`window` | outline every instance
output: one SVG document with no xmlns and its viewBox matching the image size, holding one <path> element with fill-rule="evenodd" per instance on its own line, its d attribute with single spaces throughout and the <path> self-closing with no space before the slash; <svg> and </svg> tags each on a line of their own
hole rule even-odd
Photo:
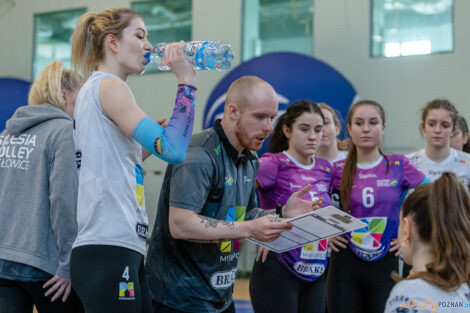
<svg viewBox="0 0 470 313">
<path fill-rule="evenodd" d="M 33 68 L 32 70 L 33 80 L 47 64 L 55 60 L 59 60 L 63 62 L 64 66 L 70 68 L 71 64 L 70 60 L 71 56 L 71 37 L 76 24 L 80 16 L 86 12 L 86 8 L 79 8 L 70 10 L 37 14 L 34 15 L 34 35 L 33 58 Z"/>
<path fill-rule="evenodd" d="M 437 53 L 453 51 L 453 0 L 371 0 L 372 10 L 372 15 L 371 56 L 376 57 L 391 57 Z"/>
<path fill-rule="evenodd" d="M 244 0 L 243 11 L 243 60 L 245 61 L 257 56 L 270 52 L 287 51 L 300 53 L 308 55 L 312 55 L 313 47 L 313 0 Z"/>
<path fill-rule="evenodd" d="M 132 4 L 132 9 L 141 15 L 145 22 L 150 43 L 154 45 L 158 43 L 168 43 L 182 40 L 187 41 L 191 41 L 192 15 L 192 5 L 191 0 L 160 0 L 156 1 L 134 2 Z M 160 72 L 152 64 L 148 64 L 145 72 Z"/>
</svg>

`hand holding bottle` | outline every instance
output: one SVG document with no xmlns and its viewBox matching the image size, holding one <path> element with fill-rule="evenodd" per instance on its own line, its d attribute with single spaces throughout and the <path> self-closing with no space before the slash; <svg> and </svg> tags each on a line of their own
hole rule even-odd
<svg viewBox="0 0 470 313">
<path fill-rule="evenodd" d="M 181 41 L 177 43 L 172 43 L 165 46 L 166 63 L 176 76 L 177 76 L 179 84 L 183 84 L 194 85 L 195 81 L 195 72 L 192 66 L 187 59 L 184 54 L 183 50 L 185 45 L 185 41 Z"/>
</svg>

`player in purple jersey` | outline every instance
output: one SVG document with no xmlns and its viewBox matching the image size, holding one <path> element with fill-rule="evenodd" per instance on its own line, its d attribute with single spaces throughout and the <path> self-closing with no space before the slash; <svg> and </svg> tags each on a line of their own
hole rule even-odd
<svg viewBox="0 0 470 313">
<path fill-rule="evenodd" d="M 356 312 L 361 313 L 374 313 L 383 312 L 385 301 L 393 285 L 390 273 L 398 268 L 398 255 L 400 248 L 397 235 L 400 207 L 404 195 L 409 189 L 418 186 L 426 177 L 413 166 L 405 156 L 396 154 L 383 155 L 380 146 L 385 128 L 385 116 L 383 108 L 377 102 L 365 100 L 355 103 L 348 113 L 348 128 L 352 141 L 346 160 L 333 163 L 333 188 L 340 191 L 341 208 L 369 225 L 344 236 L 348 239 L 348 247 L 337 252 L 333 251 L 331 255 L 327 286 L 327 300 L 330 313 Z"/>
<path fill-rule="evenodd" d="M 269 153 L 264 154 L 260 161 L 260 167 L 256 180 L 262 208 L 269 209 L 279 204 L 285 204 L 291 193 L 302 189 L 305 185 L 312 184 L 311 190 L 302 198 L 313 201 L 322 198 L 324 206 L 332 204 L 329 195 L 332 177 L 332 171 L 330 163 L 326 160 L 314 157 L 322 138 L 322 131 L 324 123 L 324 117 L 318 105 L 308 100 L 304 100 L 293 103 L 279 119 L 269 145 Z M 325 312 L 325 277 L 324 273 L 327 262 L 327 240 L 321 240 L 290 251 L 278 254 L 272 252 L 259 259 L 265 249 L 261 249 L 253 268 L 250 283 L 250 293 L 253 306 L 255 312 L 283 313 L 288 312 L 296 313 Z"/>
</svg>

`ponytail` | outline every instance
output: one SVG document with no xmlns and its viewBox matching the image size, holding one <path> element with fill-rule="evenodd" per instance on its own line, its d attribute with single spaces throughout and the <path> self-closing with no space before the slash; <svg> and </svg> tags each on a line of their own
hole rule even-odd
<svg viewBox="0 0 470 313">
<path fill-rule="evenodd" d="M 274 129 L 268 145 L 268 151 L 271 153 L 276 153 L 284 151 L 288 149 L 289 145 L 288 139 L 285 135 L 283 131 L 282 126 L 286 124 L 285 119 L 286 121 L 286 113 L 283 113 L 278 119 L 276 125 Z"/>
<path fill-rule="evenodd" d="M 87 78 L 93 71 L 97 69 L 98 63 L 104 59 L 105 47 L 105 42 L 106 36 L 110 34 L 119 39 L 121 37 L 123 29 L 127 27 L 133 18 L 140 17 L 137 13 L 130 9 L 126 8 L 110 8 L 98 13 L 88 12 L 82 15 L 78 21 L 72 36 L 72 52 L 71 59 L 73 68 L 79 73 Z"/>
<path fill-rule="evenodd" d="M 427 271 L 411 275 L 408 279 L 420 278 L 435 286 L 445 290 L 455 290 L 463 283 L 467 283 L 470 287 L 470 204 L 469 195 L 466 189 L 458 180 L 455 174 L 447 172 L 433 183 L 421 185 L 406 199 L 403 205 L 403 217 L 410 216 L 415 224 L 419 238 L 425 243 L 429 243 L 434 257 L 432 262 L 426 265 Z"/>
</svg>

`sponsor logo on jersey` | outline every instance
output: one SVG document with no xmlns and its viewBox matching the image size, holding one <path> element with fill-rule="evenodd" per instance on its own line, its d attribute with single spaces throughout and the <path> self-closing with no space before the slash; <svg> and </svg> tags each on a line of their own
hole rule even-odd
<svg viewBox="0 0 470 313">
<path fill-rule="evenodd" d="M 428 172 L 430 175 L 441 176 L 443 174 L 443 170 L 439 170 L 429 169 Z"/>
<path fill-rule="evenodd" d="M 219 262 L 223 263 L 226 262 L 231 262 L 235 260 L 236 258 L 238 261 L 239 257 L 239 252 L 234 252 L 236 253 L 228 254 L 224 254 L 220 255 Z"/>
<path fill-rule="evenodd" d="M 120 282 L 119 285 L 119 300 L 135 300 L 134 285 L 134 283 L 132 282 Z"/>
<path fill-rule="evenodd" d="M 225 184 L 223 185 L 228 186 L 232 186 L 233 182 L 233 178 L 229 175 L 230 176 L 226 176 L 225 179 Z"/>
<path fill-rule="evenodd" d="M 221 145 L 219 144 L 214 150 L 217 156 L 219 156 L 219 155 L 221 151 Z"/>
<path fill-rule="evenodd" d="M 327 166 L 319 165 L 319 168 L 322 170 L 324 170 L 329 173 L 331 172 L 331 168 Z"/>
<path fill-rule="evenodd" d="M 290 182 L 290 187 L 291 189 L 298 188 L 303 188 L 303 187 L 299 185 L 295 185 L 291 183 Z"/>
<path fill-rule="evenodd" d="M 315 185 L 317 186 L 317 190 L 320 192 L 328 192 L 328 187 L 324 184 L 320 184 L 322 183 Z"/>
<path fill-rule="evenodd" d="M 247 176 L 244 176 L 244 180 L 242 181 L 245 183 L 250 182 L 253 180 L 249 177 Z"/>
<path fill-rule="evenodd" d="M 381 241 L 384 232 L 386 228 L 387 222 L 387 217 L 371 217 L 369 218 L 361 218 L 360 220 L 367 224 L 367 226 L 363 228 L 356 230 L 351 233 L 351 238 L 353 243 L 358 246 L 364 248 L 368 248 L 374 250 L 378 249 L 382 246 Z"/>
<path fill-rule="evenodd" d="M 226 221 L 236 222 L 245 220 L 246 206 L 235 206 L 229 208 L 226 217 Z M 220 251 L 223 253 L 229 253 L 233 251 L 234 250 L 239 250 L 239 240 L 235 240 L 231 241 L 227 241 L 221 242 Z"/>
<path fill-rule="evenodd" d="M 398 185 L 398 181 L 395 179 L 381 179 L 376 181 L 377 187 L 396 187 Z"/>
<path fill-rule="evenodd" d="M 303 246 L 302 249 L 301 254 L 301 258 L 310 260 L 317 259 L 325 259 L 327 254 L 327 239 L 324 239 L 317 242 L 313 242 Z"/>
<path fill-rule="evenodd" d="M 76 153 L 76 161 L 77 169 L 80 169 L 81 165 L 82 154 L 81 151 L 77 150 Z"/>
<path fill-rule="evenodd" d="M 454 158 L 454 161 L 458 163 L 464 164 L 466 165 L 470 163 L 466 160 Z"/>
<path fill-rule="evenodd" d="M 365 174 L 359 173 L 359 178 L 361 179 L 376 178 L 377 178 L 377 175 L 373 173 L 369 173 Z"/>
<path fill-rule="evenodd" d="M 236 268 L 227 271 L 221 272 L 217 272 L 212 275 L 210 281 L 213 288 L 217 289 L 221 289 L 228 288 L 232 286 L 235 280 Z"/>
<path fill-rule="evenodd" d="M 301 179 L 308 181 L 315 181 L 315 178 L 310 176 L 307 176 L 302 174 L 301 177 Z"/>
<path fill-rule="evenodd" d="M 143 172 L 142 168 L 139 164 L 135 164 L 136 185 L 136 197 L 138 206 L 141 207 L 144 205 L 144 196 L 143 177 Z"/>
<path fill-rule="evenodd" d="M 299 261 L 293 265 L 294 270 L 300 274 L 307 276 L 318 276 L 322 275 L 325 270 L 325 266 L 323 264 L 315 263 L 306 263 Z"/>
<path fill-rule="evenodd" d="M 398 166 L 400 166 L 400 161 L 395 161 L 394 160 L 393 165 Z"/>
<path fill-rule="evenodd" d="M 145 224 L 137 223 L 136 226 L 136 232 L 138 236 L 142 239 L 146 240 L 147 238 L 148 230 L 149 226 Z"/>
</svg>

